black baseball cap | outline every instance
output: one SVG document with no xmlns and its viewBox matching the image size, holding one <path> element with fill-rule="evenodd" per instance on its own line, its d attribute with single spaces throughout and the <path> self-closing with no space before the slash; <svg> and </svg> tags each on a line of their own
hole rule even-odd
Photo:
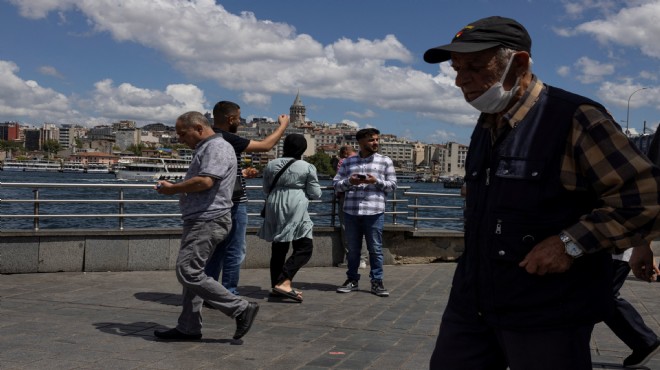
<svg viewBox="0 0 660 370">
<path fill-rule="evenodd" d="M 439 63 L 449 60 L 451 52 L 465 53 L 476 52 L 499 46 L 521 51 L 527 51 L 531 56 L 531 39 L 526 29 L 519 23 L 513 19 L 497 16 L 490 16 L 476 21 L 466 26 L 455 35 L 450 44 L 440 46 L 427 50 L 424 54 L 424 60 L 428 63 Z"/>
</svg>

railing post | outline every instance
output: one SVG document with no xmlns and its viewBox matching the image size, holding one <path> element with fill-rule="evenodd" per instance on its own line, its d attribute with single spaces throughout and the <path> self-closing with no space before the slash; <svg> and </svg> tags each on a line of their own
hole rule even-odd
<svg viewBox="0 0 660 370">
<path fill-rule="evenodd" d="M 40 226 L 39 223 L 39 201 L 38 203 L 39 197 L 39 189 L 37 188 L 33 190 L 34 195 L 34 199 L 33 214 L 34 215 L 33 222 L 33 227 L 35 231 L 38 231 Z"/>
<path fill-rule="evenodd" d="M 415 203 L 414 214 L 413 227 L 416 232 L 418 229 L 418 210 L 419 210 L 417 206 L 419 205 L 419 197 L 417 196 L 415 196 L 415 198 L 414 205 Z"/>
<path fill-rule="evenodd" d="M 392 224 L 395 225 L 397 224 L 397 215 L 396 210 L 397 212 L 397 201 L 396 203 L 397 197 L 397 192 L 396 190 L 392 192 L 393 194 L 393 201 L 392 212 L 393 210 Z"/>
<path fill-rule="evenodd" d="M 337 209 L 338 199 L 336 195 L 336 193 L 333 189 L 332 198 L 332 203 L 331 210 L 332 208 L 331 217 L 331 227 L 335 227 L 335 217 L 337 213 Z"/>
<path fill-rule="evenodd" d="M 124 206 L 125 206 L 123 201 L 124 199 L 124 192 L 123 188 L 119 188 L 119 200 L 123 202 L 119 202 L 119 230 L 124 230 L 124 216 L 123 218 L 124 210 Z"/>
</svg>

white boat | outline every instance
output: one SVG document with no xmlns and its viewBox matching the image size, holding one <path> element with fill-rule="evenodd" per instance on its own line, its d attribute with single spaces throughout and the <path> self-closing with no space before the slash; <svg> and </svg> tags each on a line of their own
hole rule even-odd
<svg viewBox="0 0 660 370">
<path fill-rule="evenodd" d="M 417 174 L 416 173 L 404 172 L 398 172 L 397 171 L 396 176 L 398 182 L 414 182 L 421 176 Z"/>
<path fill-rule="evenodd" d="M 26 172 L 57 172 L 61 170 L 62 166 L 60 161 L 38 160 L 26 161 L 27 165 L 25 169 Z"/>
<path fill-rule="evenodd" d="M 8 160 L 3 161 L 2 171 L 20 172 L 24 171 L 26 166 L 26 161 Z"/>
<path fill-rule="evenodd" d="M 83 173 L 85 170 L 84 166 L 82 162 L 64 162 L 62 165 L 61 172 L 70 173 Z"/>
<path fill-rule="evenodd" d="M 110 173 L 110 168 L 108 164 L 96 162 L 88 162 L 86 166 L 86 172 L 89 173 L 100 173 L 105 174 Z"/>
<path fill-rule="evenodd" d="M 150 182 L 159 180 L 178 181 L 182 180 L 185 176 L 191 161 L 187 159 L 157 158 L 149 157 L 134 157 L 128 162 L 121 163 L 116 170 L 116 178 L 121 180 L 144 181 Z"/>
</svg>

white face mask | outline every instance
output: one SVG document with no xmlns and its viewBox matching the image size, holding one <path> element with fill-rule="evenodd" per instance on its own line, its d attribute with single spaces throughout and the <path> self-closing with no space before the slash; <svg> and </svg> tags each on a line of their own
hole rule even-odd
<svg viewBox="0 0 660 370">
<path fill-rule="evenodd" d="M 519 78 L 516 79 L 514 85 L 510 91 L 504 91 L 503 84 L 513 60 L 513 55 L 512 55 L 502 76 L 500 81 L 497 82 L 481 95 L 468 103 L 478 110 L 484 113 L 497 113 L 505 109 L 518 89 L 519 89 Z"/>
</svg>

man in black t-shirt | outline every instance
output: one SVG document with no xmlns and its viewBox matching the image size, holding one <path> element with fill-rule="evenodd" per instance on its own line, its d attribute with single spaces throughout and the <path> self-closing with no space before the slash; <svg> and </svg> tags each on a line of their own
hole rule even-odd
<svg viewBox="0 0 660 370">
<path fill-rule="evenodd" d="M 213 254 L 207 263 L 205 270 L 206 275 L 220 281 L 220 271 L 222 271 L 222 277 L 221 282 L 224 287 L 234 294 L 239 295 L 237 289 L 240 272 L 240 267 L 245 257 L 246 251 L 245 237 L 247 225 L 247 195 L 245 189 L 245 178 L 255 177 L 257 172 L 246 169 L 241 169 L 241 152 L 266 152 L 272 149 L 279 141 L 289 124 L 289 117 L 283 114 L 278 117 L 279 127 L 262 141 L 250 140 L 236 135 L 240 121 L 240 107 L 235 103 L 227 101 L 219 101 L 213 109 L 214 131 L 222 134 L 225 140 L 234 148 L 238 163 L 237 170 L 237 175 L 232 196 L 233 206 L 231 211 L 232 221 L 232 227 L 226 239 L 217 246 Z"/>
</svg>

